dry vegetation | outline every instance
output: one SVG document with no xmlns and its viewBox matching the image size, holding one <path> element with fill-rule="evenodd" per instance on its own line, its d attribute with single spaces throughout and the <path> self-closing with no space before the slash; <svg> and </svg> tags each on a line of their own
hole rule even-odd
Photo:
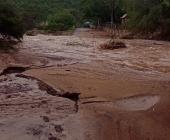
<svg viewBox="0 0 170 140">
<path fill-rule="evenodd" d="M 100 49 L 104 49 L 108 50 L 106 49 L 111 50 L 124 48 L 127 48 L 127 46 L 125 45 L 126 44 L 120 41 L 119 41 L 112 40 L 108 42 L 100 45 Z"/>
</svg>

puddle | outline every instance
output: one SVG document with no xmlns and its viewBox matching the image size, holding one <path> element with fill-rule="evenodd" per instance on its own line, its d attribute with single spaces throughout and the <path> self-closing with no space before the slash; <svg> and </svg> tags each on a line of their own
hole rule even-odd
<svg viewBox="0 0 170 140">
<path fill-rule="evenodd" d="M 147 95 L 145 96 L 135 96 L 122 99 L 118 100 L 114 103 L 115 107 L 123 110 L 132 111 L 138 111 L 147 110 L 149 109 L 159 102 L 160 98 L 160 96 L 158 95 Z"/>
</svg>

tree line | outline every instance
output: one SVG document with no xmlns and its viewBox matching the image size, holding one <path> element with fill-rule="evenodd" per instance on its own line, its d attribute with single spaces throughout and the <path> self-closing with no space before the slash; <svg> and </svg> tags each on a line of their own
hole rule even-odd
<svg viewBox="0 0 170 140">
<path fill-rule="evenodd" d="M 121 18 L 124 14 L 128 15 L 127 25 L 127 29 L 133 33 L 150 34 L 158 34 L 164 38 L 170 35 L 170 0 L 5 0 L 0 0 L 0 33 L 3 38 L 9 38 L 13 37 L 17 39 L 20 39 L 26 31 L 36 27 L 41 29 L 53 31 L 62 30 L 68 30 L 73 28 L 77 26 L 81 26 L 84 22 L 89 21 L 95 25 L 99 24 L 103 25 L 107 23 L 114 24 L 121 24 Z"/>
</svg>

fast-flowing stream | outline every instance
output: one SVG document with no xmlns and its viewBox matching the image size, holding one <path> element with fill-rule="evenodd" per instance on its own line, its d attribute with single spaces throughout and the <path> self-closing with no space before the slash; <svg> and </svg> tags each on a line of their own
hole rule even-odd
<svg viewBox="0 0 170 140">
<path fill-rule="evenodd" d="M 39 34 L 35 36 L 24 36 L 23 42 L 17 45 L 15 50 L 7 52 L 0 52 L 0 69 L 1 73 L 0 80 L 0 134 L 1 140 L 68 140 L 170 140 L 170 111 L 169 113 L 170 103 L 169 97 L 170 91 L 170 42 L 145 40 L 120 40 L 126 44 L 127 48 L 112 50 L 104 50 L 100 48 L 100 45 L 110 40 L 107 33 L 100 31 L 85 29 L 77 29 L 73 35 L 69 36 L 56 36 Z"/>
</svg>

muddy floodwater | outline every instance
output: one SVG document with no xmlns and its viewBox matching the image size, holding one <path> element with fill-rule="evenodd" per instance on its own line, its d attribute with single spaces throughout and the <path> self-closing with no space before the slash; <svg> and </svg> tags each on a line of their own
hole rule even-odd
<svg viewBox="0 0 170 140">
<path fill-rule="evenodd" d="M 104 32 L 86 29 L 76 29 L 75 34 L 68 36 L 56 36 L 39 34 L 35 36 L 24 36 L 23 42 L 17 45 L 15 50 L 6 52 L 2 51 L 0 57 L 0 140 L 94 140 L 170 140 L 170 46 L 170 42 L 132 39 L 134 40 L 118 40 L 125 43 L 128 48 L 124 48 L 113 50 L 104 50 L 100 48 L 100 45 L 110 40 L 108 34 Z"/>
</svg>

